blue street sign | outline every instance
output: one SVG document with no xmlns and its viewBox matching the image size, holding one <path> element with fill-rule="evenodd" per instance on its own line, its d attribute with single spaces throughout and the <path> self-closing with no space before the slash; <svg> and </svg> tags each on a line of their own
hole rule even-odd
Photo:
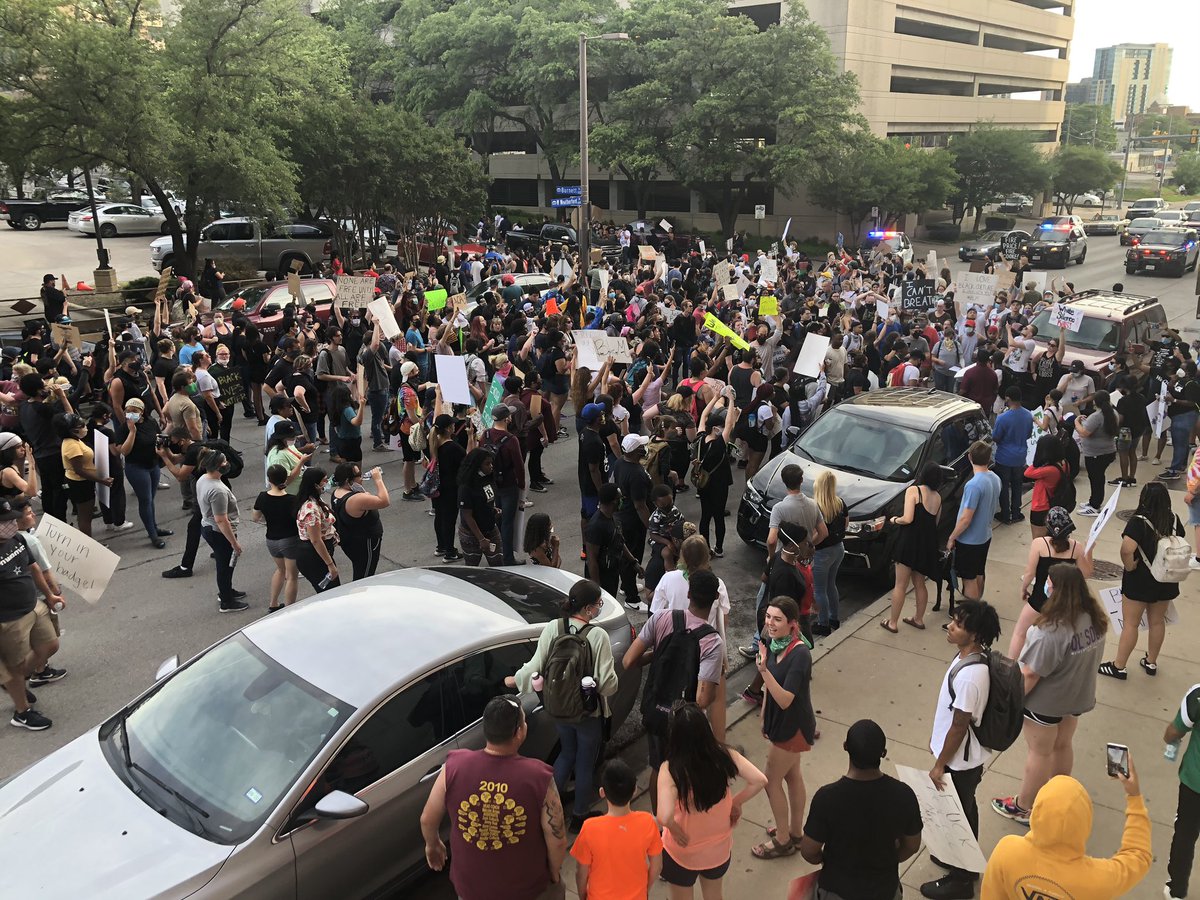
<svg viewBox="0 0 1200 900">
<path fill-rule="evenodd" d="M 557 185 L 555 188 L 556 195 L 561 196 L 581 196 L 582 190 L 581 185 Z"/>
<path fill-rule="evenodd" d="M 572 196 L 570 197 L 561 197 L 551 198 L 550 202 L 551 208 L 574 207 L 579 207 L 583 204 L 580 196 Z"/>
</svg>

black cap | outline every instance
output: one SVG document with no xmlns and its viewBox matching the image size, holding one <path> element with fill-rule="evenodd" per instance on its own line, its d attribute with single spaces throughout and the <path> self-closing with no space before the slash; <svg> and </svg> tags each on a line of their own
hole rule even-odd
<svg viewBox="0 0 1200 900">
<path fill-rule="evenodd" d="M 853 765 L 860 769 L 877 769 L 886 751 L 886 737 L 881 727 L 872 720 L 864 719 L 856 722 L 848 729 L 844 747 L 848 754 Z"/>
</svg>

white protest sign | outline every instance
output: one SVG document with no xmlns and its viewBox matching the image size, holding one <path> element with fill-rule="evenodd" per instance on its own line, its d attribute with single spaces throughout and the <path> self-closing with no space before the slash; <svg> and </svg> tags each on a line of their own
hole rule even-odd
<svg viewBox="0 0 1200 900">
<path fill-rule="evenodd" d="M 705 241 L 701 240 L 698 243 L 700 253 L 702 257 L 706 255 L 707 251 Z"/>
<path fill-rule="evenodd" d="M 1168 406 L 1167 396 L 1168 386 L 1165 380 L 1161 386 L 1159 396 L 1147 406 L 1147 413 L 1153 428 L 1155 437 L 1161 437 L 1166 427 L 1168 420 L 1166 413 Z"/>
<path fill-rule="evenodd" d="M 596 342 L 597 353 L 603 358 L 610 358 L 616 363 L 632 364 L 632 357 L 627 339 L 622 336 L 611 337 L 606 335 Z"/>
<path fill-rule="evenodd" d="M 731 265 L 726 261 L 721 261 L 714 265 L 713 270 L 714 283 L 723 287 L 729 283 L 732 269 Z"/>
<path fill-rule="evenodd" d="M 1117 485 L 1115 489 L 1100 511 L 1093 523 L 1085 548 L 1085 553 L 1090 552 L 1102 531 L 1115 512 L 1122 486 Z"/>
<path fill-rule="evenodd" d="M 995 293 L 997 280 L 994 274 L 967 272 L 961 272 L 956 279 L 958 291 L 954 297 L 964 311 L 973 306 L 985 308 L 990 306 Z"/>
<path fill-rule="evenodd" d="M 1051 309 L 1050 324 L 1057 327 L 1065 326 L 1070 332 L 1078 332 L 1084 319 L 1084 314 L 1082 310 L 1056 303 Z"/>
<path fill-rule="evenodd" d="M 114 338 L 109 310 L 107 308 L 103 310 L 107 332 L 111 342 Z"/>
<path fill-rule="evenodd" d="M 929 851 L 941 861 L 970 872 L 982 873 L 986 866 L 986 860 L 973 833 L 957 793 L 947 774 L 943 780 L 943 790 L 938 790 L 929 777 L 928 772 L 901 765 L 895 765 L 897 777 L 911 788 L 916 795 L 923 825 L 921 837 Z"/>
<path fill-rule="evenodd" d="M 603 333 L 593 330 L 576 330 L 571 333 L 575 344 L 575 360 L 577 367 L 585 368 L 592 372 L 598 371 L 603 364 L 595 345 L 596 338 L 603 337 Z"/>
<path fill-rule="evenodd" d="M 609 285 L 611 280 L 611 274 L 607 268 L 601 268 L 599 271 L 599 278 L 601 283 L 599 303 L 603 305 L 608 292 Z"/>
<path fill-rule="evenodd" d="M 673 226 L 666 220 L 664 219 L 659 222 L 660 227 L 669 232 L 673 232 Z"/>
<path fill-rule="evenodd" d="M 781 238 L 781 242 L 786 243 L 788 234 L 792 223 L 792 217 L 789 217 L 785 225 Z"/>
<path fill-rule="evenodd" d="M 733 242 L 734 244 L 733 238 L 729 238 L 726 242 L 726 246 L 727 252 L 732 252 L 733 248 Z"/>
<path fill-rule="evenodd" d="M 745 275 L 739 275 L 736 284 L 739 296 L 743 295 L 751 283 Z"/>
<path fill-rule="evenodd" d="M 88 603 L 98 602 L 109 583 L 121 558 L 101 544 L 61 521 L 48 514 L 43 514 L 36 531 L 59 581 L 68 586 Z"/>
<path fill-rule="evenodd" d="M 830 337 L 809 332 L 805 337 L 798 357 L 793 369 L 795 373 L 813 378 L 817 378 L 830 345 Z"/>
<path fill-rule="evenodd" d="M 762 285 L 768 282 L 775 282 L 778 278 L 778 267 L 776 259 L 766 258 L 762 258 L 760 266 L 758 283 Z"/>
<path fill-rule="evenodd" d="M 884 299 L 878 299 L 875 301 L 876 309 L 876 317 L 878 322 L 886 322 L 888 319 L 890 311 L 890 307 L 888 301 Z"/>
<path fill-rule="evenodd" d="M 389 299 L 385 297 L 381 297 L 368 304 L 367 309 L 379 323 L 385 337 L 391 339 L 400 334 L 401 330 L 395 318 Z"/>
<path fill-rule="evenodd" d="M 668 270 L 665 254 L 659 253 L 655 259 L 654 268 L 654 273 L 656 278 L 665 280 Z"/>
<path fill-rule="evenodd" d="M 1034 287 L 1040 293 L 1046 290 L 1048 276 L 1048 272 L 1044 271 L 1029 271 L 1024 273 L 1022 281 L 1022 291 L 1027 291 Z"/>
<path fill-rule="evenodd" d="M 102 479 L 110 477 L 110 464 L 109 441 L 106 435 L 97 428 L 93 433 L 94 439 L 94 465 L 98 477 Z M 96 487 L 97 497 L 100 503 L 107 507 L 111 504 L 111 487 L 102 483 L 97 483 Z"/>
<path fill-rule="evenodd" d="M 669 326 L 677 317 L 682 314 L 682 310 L 669 307 L 661 307 L 660 310 Z"/>
<path fill-rule="evenodd" d="M 936 275 L 937 271 L 937 251 L 932 249 L 927 252 L 926 263 L 926 271 L 930 274 Z"/>
<path fill-rule="evenodd" d="M 723 299 L 727 301 L 733 301 L 738 299 L 739 293 L 738 286 L 735 284 L 722 284 L 721 289 Z"/>
<path fill-rule="evenodd" d="M 552 271 L 554 276 L 558 277 L 569 278 L 573 272 L 573 268 L 569 260 L 565 258 L 560 258 L 555 263 Z"/>
<path fill-rule="evenodd" d="M 376 279 L 370 276 L 350 276 L 342 275 L 337 277 L 337 285 L 336 302 L 338 307 L 342 309 L 358 309 L 367 307 L 374 298 Z"/>
<path fill-rule="evenodd" d="M 1115 587 L 1102 590 L 1098 593 L 1115 631 L 1115 635 L 1118 639 L 1124 626 L 1122 596 L 1120 587 Z M 1165 620 L 1167 624 L 1176 624 L 1179 620 L 1178 612 L 1173 601 L 1169 601 Z M 1139 625 L 1139 631 L 1147 631 L 1149 626 L 1148 612 L 1143 612 Z"/>
<path fill-rule="evenodd" d="M 446 354 L 438 354 L 434 356 L 437 380 L 440 387 L 443 399 L 451 403 L 466 405 L 470 405 L 475 402 L 468 385 L 468 381 L 465 358 L 458 356 Z"/>
</svg>

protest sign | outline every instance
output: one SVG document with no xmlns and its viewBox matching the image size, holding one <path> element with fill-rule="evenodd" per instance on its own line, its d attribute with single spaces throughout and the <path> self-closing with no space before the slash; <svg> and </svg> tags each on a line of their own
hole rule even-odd
<svg viewBox="0 0 1200 900">
<path fill-rule="evenodd" d="M 958 292 L 955 298 L 964 312 L 972 306 L 983 308 L 990 307 L 996 290 L 996 275 L 979 272 L 966 272 L 959 275 L 956 281 Z"/>
<path fill-rule="evenodd" d="M 336 283 L 337 287 L 336 300 L 337 306 L 342 309 L 358 309 L 365 308 L 374 298 L 376 279 L 370 276 L 350 276 L 342 275 L 337 277 Z"/>
<path fill-rule="evenodd" d="M 938 790 L 931 780 L 927 771 L 896 764 L 897 778 L 909 786 L 916 795 L 923 825 L 921 837 L 930 853 L 946 864 L 971 872 L 983 873 L 986 862 L 966 816 L 957 792 L 947 774 L 943 780 L 943 790 Z"/>
<path fill-rule="evenodd" d="M 701 240 L 698 243 L 700 253 L 702 257 L 706 255 L 707 251 L 705 241 Z"/>
<path fill-rule="evenodd" d="M 571 277 L 574 271 L 571 262 L 565 258 L 560 258 L 555 263 L 552 269 L 552 274 L 556 277 L 560 277 L 567 279 Z"/>
<path fill-rule="evenodd" d="M 1167 394 L 1169 385 L 1164 381 L 1161 386 L 1158 397 L 1147 405 L 1147 413 L 1152 426 L 1155 437 L 1161 437 L 1166 427 L 1168 420 L 1166 413 L 1168 406 Z"/>
<path fill-rule="evenodd" d="M 93 432 L 94 467 L 99 478 L 104 479 L 109 478 L 111 474 L 110 467 L 110 443 L 104 432 L 96 428 Z M 97 500 L 105 506 L 110 506 L 111 494 L 110 486 L 97 482 L 96 487 Z"/>
<path fill-rule="evenodd" d="M 379 323 L 384 336 L 391 339 L 400 334 L 401 330 L 396 320 L 388 298 L 381 297 L 368 304 L 368 310 Z"/>
<path fill-rule="evenodd" d="M 107 308 L 103 310 L 107 333 L 111 342 L 114 338 L 111 321 L 111 317 L 108 309 Z"/>
<path fill-rule="evenodd" d="M 68 586 L 86 602 L 94 604 L 101 598 L 121 558 L 101 544 L 72 527 L 48 514 L 43 514 L 36 531 L 60 583 Z"/>
<path fill-rule="evenodd" d="M 760 297 L 758 311 L 759 316 L 779 316 L 778 299 L 773 295 L 769 294 Z"/>
<path fill-rule="evenodd" d="M 879 299 L 875 301 L 876 309 L 876 317 L 878 322 L 885 322 L 888 320 L 890 309 L 888 301 L 884 299 Z"/>
<path fill-rule="evenodd" d="M 778 265 L 776 259 L 766 258 L 762 258 L 760 261 L 758 284 L 762 285 L 767 283 L 776 281 L 778 278 Z"/>
<path fill-rule="evenodd" d="M 673 232 L 673 227 L 667 220 L 663 219 L 664 220 L 660 220 L 659 224 L 665 231 L 669 232 Z"/>
<path fill-rule="evenodd" d="M 779 244 L 778 242 L 772 242 L 770 246 L 770 250 L 768 255 L 773 258 L 778 258 Z"/>
<path fill-rule="evenodd" d="M 726 246 L 727 252 L 732 253 L 734 240 L 730 237 L 726 242 Z"/>
<path fill-rule="evenodd" d="M 751 281 L 744 275 L 739 275 L 735 283 L 739 293 L 739 295 L 744 296 L 746 291 L 750 287 Z"/>
<path fill-rule="evenodd" d="M 638 247 L 639 260 L 653 262 L 657 257 L 657 252 L 654 247 L 648 244 L 643 244 Z"/>
<path fill-rule="evenodd" d="M 1102 603 L 1115 631 L 1114 637 L 1119 638 L 1124 626 L 1122 596 L 1120 586 L 1101 590 L 1099 594 Z M 1179 620 L 1178 612 L 1173 601 L 1168 601 L 1167 613 L 1165 618 L 1166 624 L 1176 624 Z M 1138 631 L 1147 631 L 1149 626 L 1148 612 L 1143 612 L 1138 627 Z"/>
<path fill-rule="evenodd" d="M 474 401 L 469 388 L 465 357 L 445 354 L 438 354 L 434 356 L 437 381 L 441 389 L 443 399 L 451 403 L 466 405 L 472 405 Z"/>
<path fill-rule="evenodd" d="M 938 270 L 937 263 L 937 251 L 932 249 L 927 252 L 926 263 L 925 263 L 927 273 L 936 274 Z"/>
<path fill-rule="evenodd" d="M 725 284 L 721 286 L 721 291 L 723 299 L 727 301 L 736 301 L 739 296 L 738 286 L 735 284 Z"/>
<path fill-rule="evenodd" d="M 661 307 L 660 311 L 669 326 L 677 317 L 682 314 L 682 310 L 669 307 Z"/>
<path fill-rule="evenodd" d="M 1029 271 L 1024 274 L 1021 287 L 1023 291 L 1028 291 L 1034 289 L 1041 293 L 1047 289 L 1048 276 L 1048 272 L 1044 271 Z"/>
<path fill-rule="evenodd" d="M 599 264 L 603 258 L 603 252 L 602 248 L 592 248 L 589 252 L 589 258 L 591 265 Z"/>
<path fill-rule="evenodd" d="M 1084 318 L 1084 311 L 1061 304 L 1056 304 L 1051 308 L 1050 324 L 1057 327 L 1065 326 L 1070 332 L 1078 332 Z"/>
<path fill-rule="evenodd" d="M 749 349 L 750 345 L 715 316 L 711 313 L 707 313 L 703 321 L 703 327 L 707 328 L 720 336 L 728 338 L 735 348 L 742 350 Z"/>
<path fill-rule="evenodd" d="M 498 373 L 494 375 L 487 394 L 482 412 L 482 422 L 484 429 L 491 428 L 494 423 L 492 412 L 502 396 L 504 391 L 504 376 Z"/>
<path fill-rule="evenodd" d="M 601 284 L 599 302 L 603 306 L 607 297 L 608 290 L 611 279 L 611 274 L 607 268 L 601 268 L 599 271 L 599 277 Z"/>
<path fill-rule="evenodd" d="M 668 269 L 666 258 L 664 254 L 660 253 L 655 259 L 654 266 L 654 274 L 657 279 L 661 279 L 665 281 L 667 275 Z"/>
<path fill-rule="evenodd" d="M 1115 512 L 1121 490 L 1121 485 L 1117 485 L 1109 498 L 1102 507 L 1091 528 L 1085 547 L 1085 554 L 1090 552 L 1102 531 Z"/>
<path fill-rule="evenodd" d="M 54 323 L 51 325 L 52 339 L 55 346 L 72 348 L 82 352 L 82 341 L 79 326 Z"/>
<path fill-rule="evenodd" d="M 428 290 L 424 293 L 424 297 L 426 304 L 428 310 L 436 310 L 445 307 L 448 299 L 448 292 L 446 288 L 441 286 L 437 286 Z"/>
<path fill-rule="evenodd" d="M 814 333 L 810 333 L 805 336 L 798 358 L 793 368 L 795 373 L 813 378 L 818 377 L 830 345 L 830 337 Z"/>
<path fill-rule="evenodd" d="M 294 301 L 298 301 L 303 305 L 303 294 L 299 274 L 294 271 L 289 271 L 286 276 L 288 292 Z"/>
<path fill-rule="evenodd" d="M 163 269 L 156 290 L 154 300 L 156 305 L 164 300 L 166 295 L 166 291 L 173 273 L 173 267 L 168 266 Z"/>
<path fill-rule="evenodd" d="M 714 264 L 713 271 L 714 283 L 719 286 L 723 287 L 729 283 L 732 270 L 731 265 L 726 261 L 722 261 Z"/>
<path fill-rule="evenodd" d="M 785 225 L 781 238 L 781 242 L 786 244 L 787 238 L 792 223 L 792 219 L 790 216 Z"/>
<path fill-rule="evenodd" d="M 1015 273 L 1009 270 L 997 267 L 995 274 L 996 280 L 996 289 L 1007 291 L 1013 287 L 1015 283 Z"/>
<path fill-rule="evenodd" d="M 572 334 L 575 344 L 575 363 L 577 367 L 585 368 L 592 372 L 597 372 L 603 364 L 595 345 L 595 340 L 603 334 L 593 330 L 574 330 Z"/>
<path fill-rule="evenodd" d="M 902 310 L 909 312 L 923 312 L 933 308 L 935 304 L 936 286 L 936 281 L 932 279 L 917 279 L 903 282 L 901 286 L 901 298 Z"/>
</svg>

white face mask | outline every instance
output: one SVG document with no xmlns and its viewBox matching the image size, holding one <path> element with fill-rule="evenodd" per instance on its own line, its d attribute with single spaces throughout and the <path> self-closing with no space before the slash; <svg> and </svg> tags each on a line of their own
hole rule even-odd
<svg viewBox="0 0 1200 900">
<path fill-rule="evenodd" d="M 141 414 L 131 412 L 126 414 L 127 420 L 132 423 L 138 423 L 141 419 Z"/>
</svg>

